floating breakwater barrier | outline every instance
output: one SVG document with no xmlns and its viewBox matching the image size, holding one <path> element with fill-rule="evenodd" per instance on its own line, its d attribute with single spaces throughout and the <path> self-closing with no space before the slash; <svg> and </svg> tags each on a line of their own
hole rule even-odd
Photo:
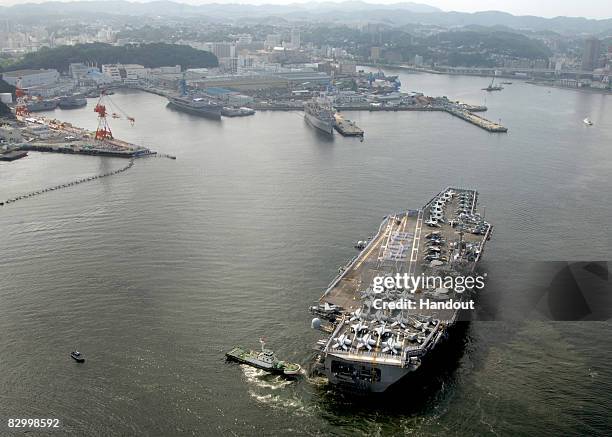
<svg viewBox="0 0 612 437">
<path fill-rule="evenodd" d="M 151 155 L 147 155 L 147 157 L 148 157 L 167 158 L 168 159 L 176 160 L 176 156 L 167 154 L 162 154 L 156 153 L 158 154 Z"/>
<path fill-rule="evenodd" d="M 44 194 L 50 192 L 70 187 L 84 183 L 89 182 L 106 177 L 119 174 L 124 172 L 131 168 L 134 164 L 134 158 L 131 158 L 128 164 L 118 169 L 108 172 L 80 179 L 35 191 L 5 200 L 6 201 L 0 201 L 0 206 L 7 205 L 25 199 Z"/>
</svg>

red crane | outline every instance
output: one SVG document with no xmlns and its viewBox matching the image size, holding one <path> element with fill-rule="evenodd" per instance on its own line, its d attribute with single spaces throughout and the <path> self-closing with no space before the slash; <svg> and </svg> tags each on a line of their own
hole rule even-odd
<svg viewBox="0 0 612 437">
<path fill-rule="evenodd" d="M 107 120 L 107 114 L 108 116 L 107 108 L 103 101 L 106 97 L 109 101 L 109 103 L 113 103 L 108 96 L 104 90 L 100 93 L 100 97 L 93 111 L 98 114 L 98 126 L 95 135 L 95 139 L 100 140 L 113 139 L 113 135 Z M 120 112 L 123 113 L 127 120 L 133 125 L 135 121 L 134 117 L 127 116 L 124 111 L 117 107 Z M 112 118 L 120 118 L 117 113 L 112 113 Z"/>
<path fill-rule="evenodd" d="M 98 113 L 98 126 L 95 135 L 95 139 L 99 140 L 112 139 L 113 137 L 110 127 L 106 118 L 106 106 L 100 103 L 102 99 L 103 93 L 99 100 L 94 109 L 95 112 Z"/>
<path fill-rule="evenodd" d="M 15 116 L 26 117 L 30 112 L 27 107 L 26 102 L 26 91 L 21 87 L 22 83 L 22 77 L 18 77 L 16 84 L 16 89 L 15 93 L 16 97 Z"/>
</svg>

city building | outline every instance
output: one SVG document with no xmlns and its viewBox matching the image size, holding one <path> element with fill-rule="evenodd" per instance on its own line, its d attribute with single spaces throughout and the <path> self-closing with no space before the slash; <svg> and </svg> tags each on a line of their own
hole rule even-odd
<svg viewBox="0 0 612 437">
<path fill-rule="evenodd" d="M 105 64 L 103 65 L 102 66 L 102 73 L 106 76 L 110 78 L 113 82 L 121 82 L 122 78 L 119 70 L 119 66 L 116 64 Z"/>
<path fill-rule="evenodd" d="M 300 48 L 301 44 L 300 30 L 294 29 L 291 32 L 291 48 L 296 49 L 296 50 Z"/>
<path fill-rule="evenodd" d="M 345 91 L 339 91 L 330 97 L 334 104 L 348 104 L 363 103 L 367 103 L 367 99 L 364 95 L 354 91 L 347 90 Z"/>
<path fill-rule="evenodd" d="M 52 84 L 28 87 L 27 90 L 27 94 L 30 96 L 36 96 L 45 98 L 57 96 L 65 95 L 73 93 L 76 89 L 77 81 L 73 80 L 63 80 Z"/>
<path fill-rule="evenodd" d="M 50 85 L 58 82 L 60 76 L 57 70 L 53 69 L 45 69 L 35 70 L 19 70 L 2 73 L 2 79 L 11 85 L 16 86 L 19 79 L 21 78 L 21 88 L 27 88 L 37 86 Z"/>
<path fill-rule="evenodd" d="M 356 72 L 356 64 L 353 62 L 340 62 L 337 69 L 339 74 L 355 74 Z"/>
<path fill-rule="evenodd" d="M 236 35 L 236 45 L 247 45 L 252 44 L 253 40 L 253 39 L 252 35 L 248 34 L 238 34 L 240 35 Z"/>
<path fill-rule="evenodd" d="M 381 53 L 381 48 L 376 46 L 375 47 L 371 47 L 370 52 L 370 59 L 374 61 L 376 61 L 380 59 Z"/>
<path fill-rule="evenodd" d="M 173 66 L 163 66 L 155 68 L 150 69 L 149 73 L 160 74 L 180 74 L 182 70 L 181 66 L 180 65 L 177 65 Z"/>
<path fill-rule="evenodd" d="M 236 57 L 233 57 L 229 58 L 219 58 L 219 65 L 223 71 L 228 72 L 226 73 L 236 74 L 238 71 L 239 59 Z"/>
<path fill-rule="evenodd" d="M 224 58 L 231 58 L 235 57 L 235 44 L 228 42 L 213 42 L 209 43 L 205 43 L 206 50 L 211 52 L 220 60 Z"/>
<path fill-rule="evenodd" d="M 601 42 L 596 38 L 589 38 L 585 40 L 585 41 L 582 59 L 582 70 L 587 71 L 592 71 L 599 66 L 599 61 L 601 46 Z"/>
<path fill-rule="evenodd" d="M 147 78 L 150 70 L 139 64 L 104 64 L 102 67 L 102 74 L 110 78 L 112 82 L 122 82 L 128 84 L 136 84 L 141 80 Z"/>
<path fill-rule="evenodd" d="M 290 86 L 302 85 L 307 82 L 312 85 L 316 85 L 320 86 L 329 84 L 331 79 L 329 75 L 323 72 L 313 71 L 292 71 L 290 72 L 283 72 L 274 74 L 274 76 L 282 79 L 287 81 Z"/>
<path fill-rule="evenodd" d="M 90 68 L 84 77 L 79 78 L 79 84 L 83 86 L 92 86 L 97 87 L 103 85 L 112 84 L 112 79 L 105 75 L 95 68 Z"/>
<path fill-rule="evenodd" d="M 78 80 L 87 75 L 88 72 L 91 67 L 88 66 L 83 63 L 70 63 L 69 66 L 69 73 L 72 78 L 76 80 Z"/>
<path fill-rule="evenodd" d="M 266 49 L 272 49 L 272 48 L 281 46 L 282 42 L 282 38 L 280 34 L 270 34 L 266 37 L 264 45 Z"/>
<path fill-rule="evenodd" d="M 247 55 L 241 55 L 243 56 L 238 56 L 238 66 L 239 68 L 248 70 L 253 68 L 255 64 L 255 58 L 251 56 Z"/>
</svg>

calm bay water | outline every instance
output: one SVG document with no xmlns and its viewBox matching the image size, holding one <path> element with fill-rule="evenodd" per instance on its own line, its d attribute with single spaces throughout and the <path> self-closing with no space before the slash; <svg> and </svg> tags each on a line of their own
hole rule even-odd
<svg viewBox="0 0 612 437">
<path fill-rule="evenodd" d="M 224 362 L 223 353 L 237 343 L 255 348 L 263 334 L 280 356 L 306 364 L 318 335 L 310 329 L 307 308 L 319 296 L 340 265 L 355 254 L 352 243 L 373 233 L 387 213 L 421 205 L 446 185 L 472 186 L 480 190 L 487 217 L 496 227 L 483 264 L 507 265 L 511 274 L 514 260 L 550 260 L 611 259 L 612 97 L 515 83 L 499 93 L 483 93 L 488 79 L 401 73 L 403 88 L 489 106 L 486 116 L 509 126 L 508 135 L 493 135 L 443 113 L 346 113 L 366 131 L 365 142 L 337 136 L 329 140 L 305 124 L 299 112 L 259 112 L 253 117 L 215 122 L 172 111 L 161 97 L 142 93 L 116 93 L 111 100 L 137 120 L 135 126 L 112 119 L 114 135 L 177 156 L 177 160 L 141 159 L 129 172 L 22 201 L 0 208 L 0 436 L 7 432 L 7 417 L 58 417 L 65 434 L 234 435 L 603 435 L 612 425 L 607 405 L 612 399 L 610 323 L 529 323 L 472 322 L 457 350 L 418 390 L 390 400 L 356 405 L 311 380 L 290 383 Z M 123 166 L 124 160 L 31 153 L 26 159 L 0 165 L 0 199 Z M 85 109 L 55 112 L 56 117 L 94 130 L 96 122 L 92 100 Z M 85 365 L 74 365 L 66 355 L 76 346 L 88 356 Z M 595 123 L 590 129 L 581 122 L 586 115 Z"/>
</svg>

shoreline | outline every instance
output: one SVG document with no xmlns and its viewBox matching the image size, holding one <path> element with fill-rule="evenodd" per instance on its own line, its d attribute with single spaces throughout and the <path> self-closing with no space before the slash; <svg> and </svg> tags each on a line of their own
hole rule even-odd
<svg viewBox="0 0 612 437">
<path fill-rule="evenodd" d="M 477 77 L 491 78 L 491 74 L 469 73 L 462 72 L 460 73 L 433 70 L 429 69 L 423 69 L 416 67 L 404 65 L 378 64 L 367 64 L 363 63 L 358 66 L 363 67 L 386 69 L 393 69 L 404 70 L 413 73 L 420 73 L 438 75 L 454 76 Z M 550 84 L 543 81 L 540 81 L 525 77 L 518 77 L 505 74 L 500 75 L 496 75 L 495 78 L 509 79 L 539 86 L 548 87 L 567 90 L 578 91 L 594 94 L 612 95 L 612 89 L 598 89 L 587 87 L 567 87 L 554 84 Z"/>
</svg>

